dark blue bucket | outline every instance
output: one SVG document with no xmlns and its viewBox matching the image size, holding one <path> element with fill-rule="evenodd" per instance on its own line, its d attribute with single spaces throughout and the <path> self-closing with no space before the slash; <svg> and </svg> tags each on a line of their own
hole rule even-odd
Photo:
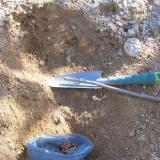
<svg viewBox="0 0 160 160">
<path fill-rule="evenodd" d="M 30 160 L 80 160 L 87 156 L 93 149 L 94 147 L 93 143 L 85 137 L 79 134 L 65 134 L 63 135 L 52 135 L 54 136 L 47 135 L 43 135 L 39 137 L 29 140 L 27 144 L 27 150 Z M 78 147 L 75 149 L 67 152 L 67 154 L 62 154 L 64 153 L 59 152 L 59 146 L 65 143 L 73 143 L 77 144 Z"/>
</svg>

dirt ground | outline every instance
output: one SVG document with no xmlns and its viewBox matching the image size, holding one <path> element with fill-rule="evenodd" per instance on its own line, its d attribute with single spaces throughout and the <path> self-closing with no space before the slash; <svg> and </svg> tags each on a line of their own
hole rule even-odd
<svg viewBox="0 0 160 160">
<path fill-rule="evenodd" d="M 22 6 L 26 13 L 13 12 L 11 21 L 7 22 L 4 32 L 6 37 L 6 43 L 0 52 L 0 96 L 1 94 L 0 105 L 0 159 L 5 160 L 28 160 L 26 152 L 26 143 L 29 138 L 43 134 L 79 133 L 88 137 L 95 144 L 95 148 L 87 160 L 149 160 L 154 159 L 154 153 L 158 153 L 160 148 L 160 112 L 159 103 L 149 101 L 115 93 L 104 89 L 100 90 L 60 89 L 51 89 L 45 82 L 50 76 L 65 73 L 88 70 L 102 70 L 105 76 L 120 74 L 137 73 L 150 70 L 158 69 L 159 61 L 158 53 L 154 53 L 154 56 L 144 57 L 137 59 L 126 56 L 127 55 L 117 56 L 113 54 L 121 45 L 116 38 L 111 38 L 107 32 L 99 33 L 93 24 L 86 19 L 82 12 L 70 10 L 51 4 L 40 6 L 35 6 L 31 7 Z M 152 86 L 128 86 L 124 88 L 139 92 L 145 92 L 154 95 L 158 95 L 159 91 L 159 85 Z"/>
</svg>

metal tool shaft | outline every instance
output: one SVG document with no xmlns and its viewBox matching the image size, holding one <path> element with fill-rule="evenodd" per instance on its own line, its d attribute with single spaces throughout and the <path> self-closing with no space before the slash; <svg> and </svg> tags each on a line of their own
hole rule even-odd
<svg viewBox="0 0 160 160">
<path fill-rule="evenodd" d="M 92 81 L 84 79 L 78 79 L 67 77 L 66 77 L 63 79 L 70 81 L 84 83 L 93 84 L 101 87 L 106 88 L 113 91 L 120 93 L 126 94 L 132 96 L 142 98 L 149 100 L 160 102 L 160 98 L 159 97 L 151 96 L 146 94 L 142 94 L 134 92 L 119 88 L 111 86 L 104 84 L 94 81 Z"/>
</svg>

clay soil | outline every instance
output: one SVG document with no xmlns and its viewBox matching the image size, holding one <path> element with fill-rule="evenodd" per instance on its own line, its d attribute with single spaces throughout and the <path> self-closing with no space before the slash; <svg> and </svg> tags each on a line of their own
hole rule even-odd
<svg viewBox="0 0 160 160">
<path fill-rule="evenodd" d="M 47 134 L 78 133 L 85 135 L 95 144 L 95 148 L 87 160 L 148 160 L 152 158 L 152 153 L 159 150 L 160 144 L 160 134 L 159 130 L 160 114 L 159 103 L 154 102 L 115 93 L 104 89 L 100 90 L 64 89 L 52 89 L 46 84 L 46 80 L 53 75 L 88 70 L 102 70 L 105 76 L 128 73 L 137 73 L 150 70 L 150 64 L 142 64 L 139 60 L 123 55 L 120 57 L 114 56 L 114 51 L 122 45 L 116 39 L 110 38 L 108 33 L 99 33 L 91 22 L 79 11 L 75 11 L 56 6 L 52 4 L 48 4 L 41 7 L 37 6 L 30 7 L 22 6 L 26 13 L 12 13 L 12 20 L 7 23 L 5 29 L 6 43 L 0 52 L 0 93 L 1 97 L 0 102 L 0 160 L 28 160 L 26 152 L 26 144 L 28 139 L 38 135 Z M 159 86 L 145 86 L 122 87 L 138 92 L 142 91 L 154 95 Z M 157 61 L 151 61 L 153 66 Z M 141 68 L 138 64 L 141 63 Z"/>
</svg>

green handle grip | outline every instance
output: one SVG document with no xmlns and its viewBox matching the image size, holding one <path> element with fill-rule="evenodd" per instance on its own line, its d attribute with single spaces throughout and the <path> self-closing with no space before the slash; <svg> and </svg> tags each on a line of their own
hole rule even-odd
<svg viewBox="0 0 160 160">
<path fill-rule="evenodd" d="M 139 84 L 160 84 L 160 72 L 146 72 L 148 73 L 136 74 L 127 75 L 117 76 L 113 77 L 105 78 L 98 79 L 98 83 L 99 82 L 110 85 L 124 85 Z"/>
<path fill-rule="evenodd" d="M 160 72 L 154 72 L 156 77 L 156 82 L 154 83 L 160 84 Z"/>
</svg>

